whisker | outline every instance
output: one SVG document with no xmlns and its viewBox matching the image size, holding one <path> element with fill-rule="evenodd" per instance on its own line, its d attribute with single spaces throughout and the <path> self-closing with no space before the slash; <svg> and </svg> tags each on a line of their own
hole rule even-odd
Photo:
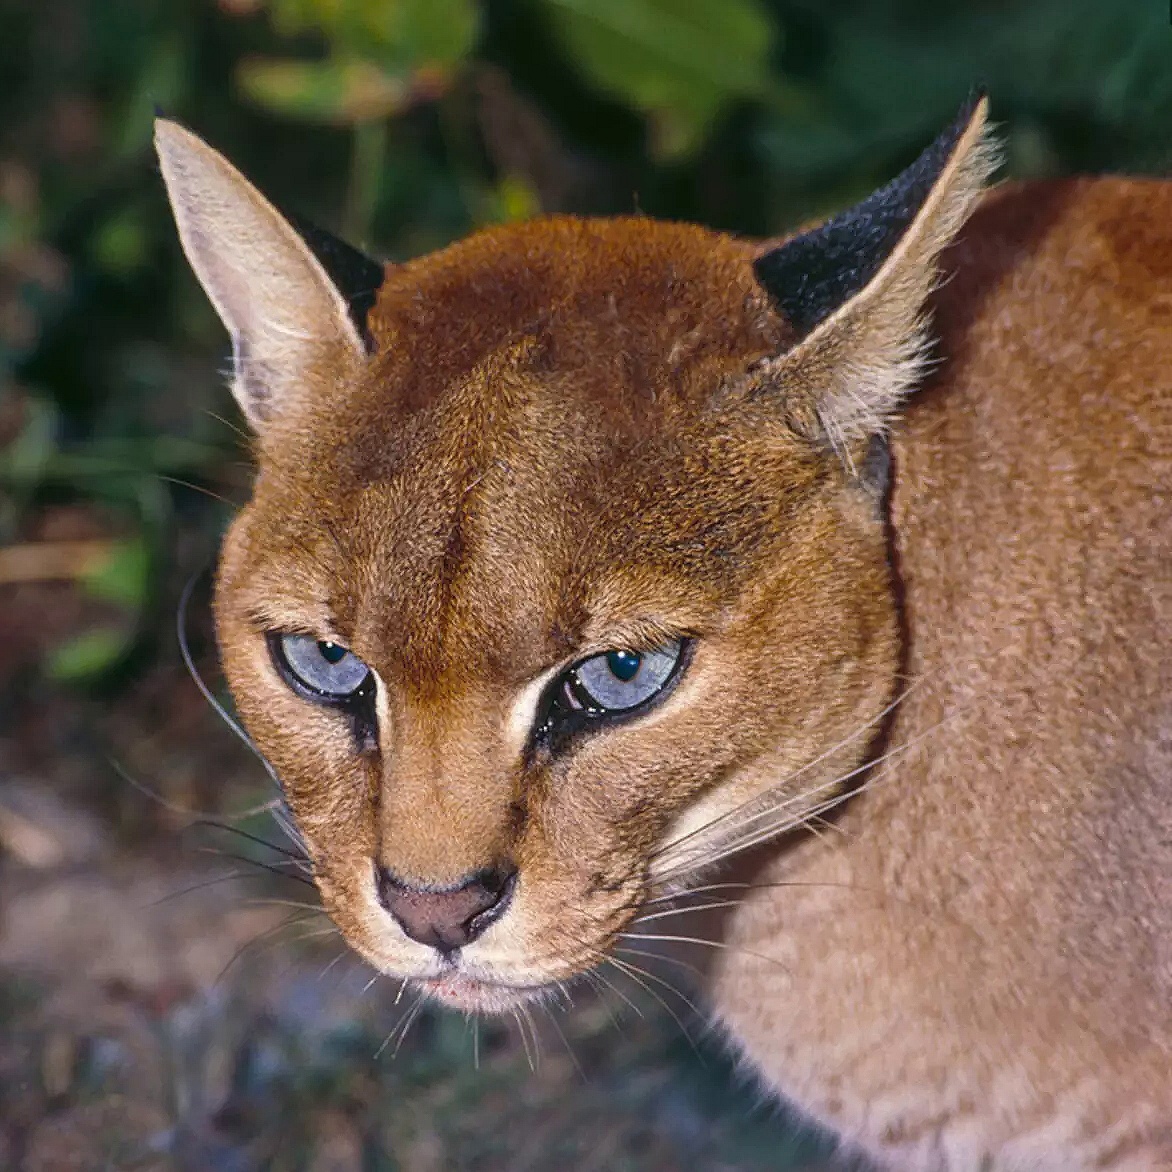
<svg viewBox="0 0 1172 1172">
<path fill-rule="evenodd" d="M 421 1010 L 425 994 L 419 990 L 414 1000 L 395 1025 L 375 1052 L 373 1058 L 377 1061 L 391 1044 L 395 1043 L 391 1056 L 392 1060 L 396 1057 L 403 1040 L 415 1018 Z"/>
<path fill-rule="evenodd" d="M 624 962 L 641 973 L 646 979 L 652 980 L 666 988 L 679 998 L 698 1019 L 702 1020 L 705 1016 L 692 1000 L 688 997 L 673 983 L 645 968 L 635 965 L 631 962 Z M 671 957 L 641 949 L 636 949 L 621 945 L 616 947 L 615 952 L 620 951 L 627 955 L 634 955 L 657 961 L 677 959 Z M 697 975 L 704 975 L 695 966 L 687 965 Z"/>
<path fill-rule="evenodd" d="M 674 900 L 725 889 L 735 889 L 739 890 L 788 886 L 789 881 L 762 882 L 736 882 L 726 881 L 706 884 L 680 891 L 674 890 L 645 900 L 642 906 L 647 907 Z"/>
<path fill-rule="evenodd" d="M 334 925 L 329 924 L 324 927 L 308 929 L 284 940 L 271 942 L 269 947 L 274 947 L 278 944 L 287 945 L 294 945 L 309 940 L 332 936 L 339 936 L 340 932 Z"/>
<path fill-rule="evenodd" d="M 273 807 L 270 813 L 275 824 L 285 835 L 296 851 L 300 852 L 308 867 L 312 867 L 309 850 L 301 834 L 292 821 L 283 803 Z"/>
<path fill-rule="evenodd" d="M 525 1030 L 525 1026 L 518 1007 L 512 1008 L 512 1015 L 517 1025 L 521 1039 L 526 1059 L 531 1072 L 535 1071 L 535 1064 L 530 1049 L 529 1040 Z"/>
<path fill-rule="evenodd" d="M 555 985 L 568 1010 L 572 1010 L 574 1007 L 573 999 L 568 986 L 563 980 L 556 980 Z"/>
<path fill-rule="evenodd" d="M 701 981 L 706 980 L 707 974 L 697 966 L 681 958 L 668 953 L 651 951 L 651 950 L 633 948 L 628 945 L 614 945 L 613 950 L 628 955 L 634 955 L 665 963 L 673 964 L 688 971 Z"/>
<path fill-rule="evenodd" d="M 231 859 L 255 869 L 263 871 L 276 878 L 288 881 L 295 881 L 316 890 L 316 884 L 304 875 L 295 871 L 284 870 L 281 868 L 298 866 L 298 861 L 292 859 L 275 862 L 264 861 L 226 851 L 208 847 L 198 847 L 195 852 L 219 858 Z M 261 878 L 257 875 L 249 877 Z"/>
<path fill-rule="evenodd" d="M 403 1045 L 411 1027 L 422 1013 L 426 1002 L 425 996 L 421 993 L 413 1005 L 407 1012 L 405 1016 L 405 1024 L 391 1052 L 391 1059 L 394 1060 Z"/>
<path fill-rule="evenodd" d="M 522 1005 L 518 1007 L 521 1014 L 528 1023 L 533 1042 L 536 1061 L 536 1066 L 540 1068 L 542 1055 L 541 1049 L 540 1037 L 531 1013 L 528 1006 Z"/>
<path fill-rule="evenodd" d="M 163 482 L 179 486 L 202 494 L 207 497 L 237 510 L 240 508 L 240 504 L 224 496 L 205 486 L 173 475 L 162 473 L 156 473 L 157 479 Z"/>
<path fill-rule="evenodd" d="M 695 904 L 658 911 L 648 915 L 638 916 L 630 922 L 632 926 L 691 912 L 700 912 L 730 907 L 740 906 L 740 901 L 731 899 L 699 904 Z"/>
<path fill-rule="evenodd" d="M 729 857 L 803 825 L 808 818 L 825 814 L 862 791 L 854 789 L 841 790 L 843 785 L 857 776 L 874 771 L 912 750 L 923 741 L 971 709 L 972 705 L 963 705 L 902 744 L 894 747 L 873 761 L 866 761 L 845 774 L 800 793 L 753 817 L 785 815 L 772 824 L 749 833 L 744 839 L 728 844 L 717 853 L 702 859 L 695 859 L 654 878 L 654 884 L 659 886 L 698 869 L 711 867 Z M 834 796 L 796 814 L 788 812 L 792 808 L 831 790 Z M 877 778 L 873 778 L 863 789 L 871 789 Z"/>
<path fill-rule="evenodd" d="M 588 971 L 585 975 L 599 982 L 603 987 L 616 995 L 641 1019 L 645 1016 L 636 1003 L 629 998 L 598 969 Z M 609 958 L 603 955 L 600 959 L 600 963 L 606 963 Z M 619 1023 L 612 1016 L 612 1020 L 618 1029 Z"/>
<path fill-rule="evenodd" d="M 195 664 L 190 649 L 186 631 L 188 610 L 195 584 L 205 571 L 199 570 L 189 578 L 181 593 L 176 616 L 176 631 L 182 658 L 189 674 L 206 701 L 226 724 L 260 761 L 272 780 L 279 785 L 275 771 L 240 724 L 231 716 L 205 683 Z"/>
<path fill-rule="evenodd" d="M 698 1046 L 683 1020 L 664 998 L 642 978 L 652 978 L 652 975 L 639 967 L 613 956 L 609 956 L 606 961 L 641 987 L 662 1006 L 678 1027 L 697 1056 L 703 1062 Z M 678 992 L 666 982 L 660 981 L 674 992 Z"/>
<path fill-rule="evenodd" d="M 322 982 L 327 975 L 351 952 L 348 946 L 342 949 L 322 970 L 319 974 L 317 978 L 318 983 Z"/>
<path fill-rule="evenodd" d="M 627 939 L 690 944 L 737 953 L 742 953 L 778 966 L 788 973 L 788 969 L 781 961 L 762 953 L 723 941 L 710 940 L 700 937 L 663 934 L 650 934 L 619 932 L 619 937 Z"/>
<path fill-rule="evenodd" d="M 961 715 L 974 709 L 985 697 L 979 694 L 971 703 L 962 704 L 935 724 L 917 734 L 905 744 L 894 747 L 876 759 L 866 761 L 848 773 L 789 799 L 759 808 L 779 787 L 775 786 L 695 830 L 691 834 L 710 833 L 718 824 L 747 810 L 741 828 L 742 833 L 754 822 L 777 814 L 829 789 L 837 788 L 853 778 L 872 770 L 911 748 Z M 657 878 L 656 883 L 667 883 L 680 876 L 711 865 L 716 861 L 791 829 L 804 825 L 808 820 L 835 808 L 860 791 L 852 789 L 827 805 L 804 811 L 801 817 L 778 823 L 761 832 L 746 844 L 740 844 L 713 859 L 694 859 Z M 944 665 L 932 671 L 925 672 L 912 682 L 870 725 L 882 719 L 917 690 L 941 675 L 949 665 Z M 1006 646 L 992 653 L 988 658 L 1008 652 L 1010 648 Z M 873 777 L 862 789 L 872 789 L 879 778 Z M 779 785 L 788 785 L 797 774 L 793 774 Z M 669 848 L 666 844 L 659 852 L 666 853 Z M 864 724 L 857 734 L 870 726 Z M 797 772 L 804 772 L 812 762 Z"/>
<path fill-rule="evenodd" d="M 746 891 L 791 888 L 828 887 L 849 889 L 886 898 L 890 893 L 878 888 L 870 888 L 856 884 L 831 881 L 782 880 L 760 882 L 756 881 L 742 882 L 729 881 L 706 884 L 683 891 L 674 891 L 646 900 L 643 906 L 651 906 L 672 900 L 723 890 L 735 890 Z M 741 900 L 729 900 L 730 904 L 738 905 Z M 691 910 L 692 905 L 687 905 L 679 910 Z M 636 919 L 631 923 L 640 923 L 643 919 Z"/>
<path fill-rule="evenodd" d="M 237 871 L 233 871 L 188 885 L 176 891 L 171 892 L 142 906 L 146 908 L 155 908 L 186 895 L 232 880 L 246 881 L 250 880 L 255 881 L 261 880 L 265 876 L 254 873 L 245 873 Z"/>
<path fill-rule="evenodd" d="M 107 762 L 120 778 L 138 792 L 169 812 L 187 818 L 214 820 L 221 816 L 210 812 L 198 811 L 183 807 L 167 798 L 132 776 L 116 759 L 107 757 Z M 279 799 L 271 799 L 266 802 L 233 814 L 223 815 L 222 817 L 232 819 L 242 819 L 268 812 Z"/>
<path fill-rule="evenodd" d="M 212 983 L 212 988 L 217 987 L 233 966 L 247 953 L 260 946 L 265 942 L 284 930 L 309 921 L 312 917 L 308 915 L 299 915 L 292 914 L 280 923 L 262 932 L 257 936 L 241 945 L 236 950 Z"/>
<path fill-rule="evenodd" d="M 804 774 L 862 736 L 875 729 L 903 702 L 937 672 L 929 672 L 912 683 L 900 693 L 880 712 L 837 743 L 789 774 L 771 789 L 787 787 Z M 729 811 L 708 823 L 662 845 L 650 857 L 654 859 L 680 847 L 700 834 L 708 832 L 727 819 L 734 817 L 746 807 L 760 801 L 764 795 L 757 795 L 733 810 Z"/>
<path fill-rule="evenodd" d="M 558 1022 L 552 1008 L 542 1001 L 541 1007 L 554 1030 L 561 1041 L 579 1077 L 583 1083 L 588 1083 L 589 1081 L 565 1033 Z"/>
<path fill-rule="evenodd" d="M 319 905 L 311 904 L 300 901 L 276 898 L 256 898 L 242 901 L 244 906 L 278 906 L 309 911 L 322 916 L 326 916 L 324 909 Z"/>
<path fill-rule="evenodd" d="M 303 869 L 308 867 L 309 861 L 306 856 L 272 842 L 260 836 L 238 827 L 221 822 L 214 818 L 202 817 L 191 823 L 195 827 L 204 827 L 223 831 L 270 850 Z"/>
<path fill-rule="evenodd" d="M 232 431 L 239 438 L 245 441 L 246 445 L 251 446 L 254 442 L 252 435 L 244 429 L 228 419 L 211 410 L 205 410 L 206 414 Z"/>
</svg>

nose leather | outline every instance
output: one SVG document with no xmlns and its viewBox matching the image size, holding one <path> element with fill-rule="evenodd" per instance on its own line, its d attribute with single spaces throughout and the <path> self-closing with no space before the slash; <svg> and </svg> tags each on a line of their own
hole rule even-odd
<svg viewBox="0 0 1172 1172">
<path fill-rule="evenodd" d="M 504 913 L 512 896 L 516 875 L 515 867 L 502 865 L 482 870 L 449 887 L 439 888 L 410 883 L 384 867 L 376 868 L 379 900 L 410 938 L 449 954 L 473 941 Z"/>
</svg>

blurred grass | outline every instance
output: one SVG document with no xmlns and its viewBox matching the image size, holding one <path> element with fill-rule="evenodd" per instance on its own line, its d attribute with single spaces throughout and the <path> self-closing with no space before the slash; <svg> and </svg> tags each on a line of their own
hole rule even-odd
<svg viewBox="0 0 1172 1172">
<path fill-rule="evenodd" d="M 905 164 L 979 82 L 989 87 L 1014 176 L 1109 170 L 1166 173 L 1172 160 L 1172 27 L 1158 0 L 983 0 L 952 6 L 929 0 L 39 0 L 0 1 L 0 609 L 0 762 L 78 779 L 75 789 L 132 839 L 145 828 L 115 773 L 98 765 L 117 749 L 198 804 L 226 801 L 222 758 L 204 746 L 211 719 L 178 683 L 173 634 L 175 601 L 184 578 L 209 560 L 226 519 L 248 491 L 248 452 L 234 406 L 213 371 L 225 358 L 227 340 L 181 256 L 150 150 L 151 119 L 159 106 L 216 144 L 277 201 L 394 260 L 438 247 L 482 224 L 545 212 L 643 212 L 755 235 L 775 234 L 860 196 Z M 361 1122 L 364 1168 L 399 1167 L 386 1152 L 434 1147 L 399 1102 L 416 1103 L 444 1133 L 446 1167 L 509 1167 L 508 1148 L 534 1119 L 575 1120 L 564 1142 L 547 1136 L 540 1158 L 585 1167 L 581 1144 L 609 1114 L 623 1137 L 606 1167 L 780 1167 L 784 1134 L 726 1090 L 731 1072 L 718 1055 L 706 1077 L 675 1053 L 683 1042 L 662 1017 L 616 1035 L 579 1022 L 575 1036 L 595 1077 L 576 1116 L 541 1098 L 514 1040 L 487 1081 L 470 1070 L 460 1021 L 427 1015 L 399 1075 L 370 1068 L 371 1038 L 351 1023 L 308 1043 L 271 1005 L 248 1020 L 279 1023 L 251 1057 L 236 1053 L 244 1134 L 222 1167 L 324 1167 L 296 1156 L 249 1157 L 287 1125 L 328 1128 L 323 1113 Z M 0 1026 L 34 1012 L 25 985 L 0 988 Z M 195 613 L 195 652 L 210 650 L 206 604 Z M 686 1138 L 680 1155 L 661 1137 L 674 1129 Z"/>
</svg>

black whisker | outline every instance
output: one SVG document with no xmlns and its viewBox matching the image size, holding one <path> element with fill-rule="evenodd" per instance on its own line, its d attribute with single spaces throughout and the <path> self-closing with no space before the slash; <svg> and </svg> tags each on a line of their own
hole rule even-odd
<svg viewBox="0 0 1172 1172">
<path fill-rule="evenodd" d="M 297 859 L 288 859 L 275 862 L 263 861 L 244 855 L 237 855 L 231 852 L 208 847 L 199 847 L 196 852 L 220 858 L 232 859 L 248 866 L 267 872 L 271 875 L 280 879 L 294 881 L 316 889 L 316 885 L 302 873 L 281 869 L 289 867 L 299 868 L 301 864 Z"/>
<path fill-rule="evenodd" d="M 305 914 L 297 915 L 292 913 L 280 923 L 262 932 L 236 949 L 232 956 L 212 983 L 212 988 L 217 987 L 233 966 L 238 962 L 240 958 L 283 930 L 306 922 L 313 917 Z"/>
<path fill-rule="evenodd" d="M 145 905 L 146 908 L 154 908 L 191 893 L 233 880 L 242 881 L 256 881 L 265 877 L 256 873 L 250 874 L 233 871 L 225 874 L 213 877 L 187 886 L 181 889 L 167 894 Z"/>
<path fill-rule="evenodd" d="M 190 600 L 196 583 L 204 571 L 200 570 L 190 576 L 181 593 L 176 615 L 176 632 L 182 657 L 188 673 L 207 702 L 224 722 L 261 762 L 271 779 L 279 785 L 275 771 L 239 723 L 231 716 L 205 683 L 194 662 L 187 636 L 187 617 Z"/>
<path fill-rule="evenodd" d="M 202 817 L 193 821 L 192 826 L 201 826 L 224 831 L 268 849 L 294 863 L 308 865 L 309 861 L 307 857 L 287 848 L 271 842 L 263 837 L 242 829 L 219 821 L 213 818 Z"/>
</svg>

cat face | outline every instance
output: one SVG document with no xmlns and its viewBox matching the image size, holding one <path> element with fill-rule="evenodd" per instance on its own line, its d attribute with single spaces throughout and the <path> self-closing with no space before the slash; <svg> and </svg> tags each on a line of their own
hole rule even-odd
<svg viewBox="0 0 1172 1172">
<path fill-rule="evenodd" d="M 549 219 L 485 232 L 435 255 L 382 273 L 344 253 L 377 301 L 363 316 L 317 255 L 220 156 L 171 123 L 160 126 L 160 155 L 186 250 L 234 338 L 236 394 L 259 432 L 256 491 L 226 537 L 215 595 L 223 665 L 246 728 L 276 771 L 308 848 L 325 908 L 369 962 L 462 1009 L 502 1010 L 597 966 L 652 894 L 677 886 L 728 850 L 815 813 L 861 761 L 891 694 L 899 646 L 882 511 L 885 468 L 882 426 L 913 378 L 923 345 L 918 323 L 938 252 L 956 230 L 984 177 L 983 104 L 970 109 L 898 182 L 849 215 L 773 249 L 655 221 Z M 845 267 L 816 262 L 856 241 Z"/>
</svg>

